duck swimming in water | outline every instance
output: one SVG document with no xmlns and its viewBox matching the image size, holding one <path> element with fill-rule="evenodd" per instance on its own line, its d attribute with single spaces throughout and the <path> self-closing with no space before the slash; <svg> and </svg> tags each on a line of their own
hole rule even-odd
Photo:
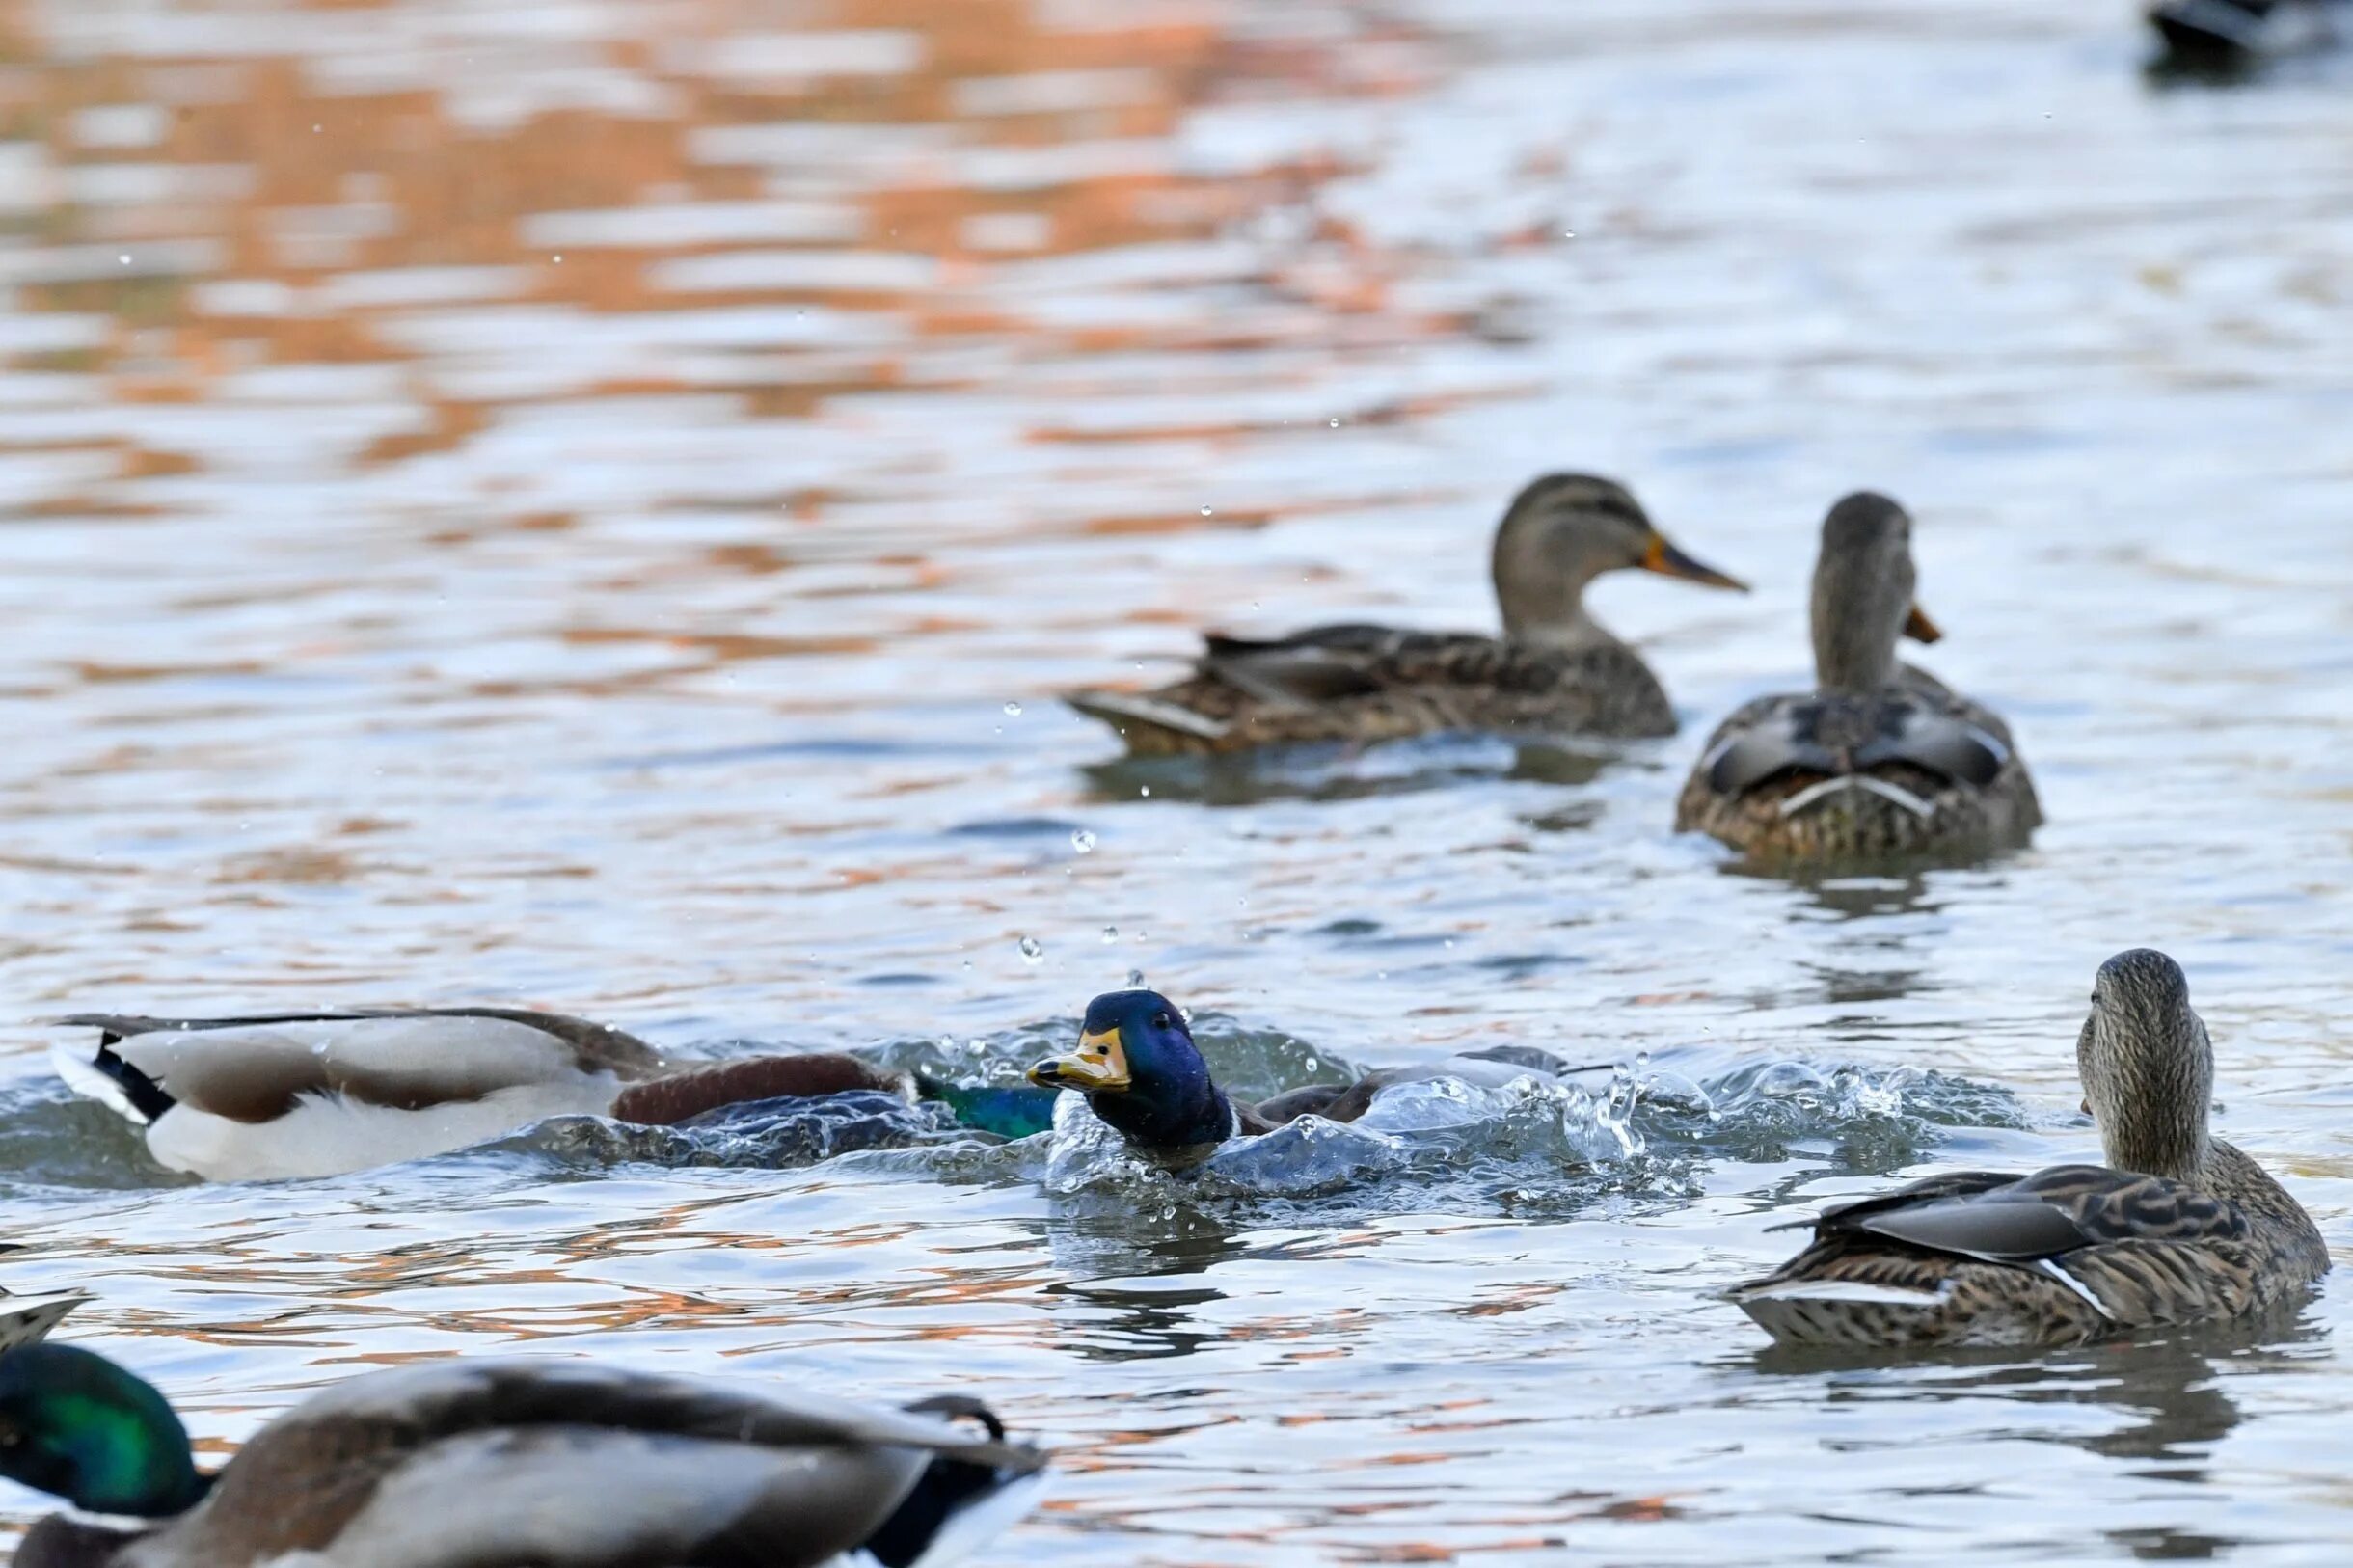
<svg viewBox="0 0 2353 1568">
<path fill-rule="evenodd" d="M 1583 474 L 1551 474 L 1528 484 L 1513 500 L 1495 534 L 1492 567 L 1503 635 L 1433 633 L 1360 624 L 1325 625 L 1271 640 L 1211 635 L 1188 677 L 1149 692 L 1082 689 L 1066 698 L 1074 709 L 1116 727 L 1134 755 L 1222 753 L 1294 742 L 1376 742 L 1447 730 L 1630 737 L 1670 736 L 1677 724 L 1665 692 L 1638 654 L 1595 622 L 1582 601 L 1593 579 L 1615 570 L 1641 570 L 1742 592 L 1745 584 L 1684 554 L 1659 531 L 1625 487 Z"/>
<path fill-rule="evenodd" d="M 1464 1077 L 1499 1085 L 1520 1076 L 1552 1076 L 1576 1069 L 1541 1051 L 1509 1046 L 1463 1054 L 1441 1064 L 1378 1070 L 1352 1082 L 1307 1085 L 1255 1104 L 1233 1098 L 1215 1083 L 1181 1011 L 1157 991 L 1134 988 L 1098 995 L 1087 1008 L 1076 1050 L 1039 1062 L 1027 1074 L 1035 1086 L 1080 1093 L 1094 1114 L 1121 1134 L 1132 1149 L 1172 1168 L 1183 1168 L 1206 1158 L 1230 1139 L 1265 1133 L 1311 1114 L 1339 1123 L 1363 1117 L 1383 1088 L 1441 1076 Z"/>
<path fill-rule="evenodd" d="M 1818 685 L 1813 692 L 1761 697 L 1734 712 L 1712 736 L 1677 801 L 1676 827 L 1703 831 L 1758 860 L 1788 863 L 1976 853 L 2022 843 L 2042 819 L 2031 779 L 2002 718 L 1896 658 L 1902 636 L 1934 643 L 1942 635 L 1915 603 L 1909 514 L 1884 496 L 1861 492 L 1839 500 L 1826 518 L 1812 587 L 1811 621 Z"/>
<path fill-rule="evenodd" d="M 2079 1342 L 2146 1328 L 2241 1317 L 2286 1298 L 2328 1271 L 2328 1251 L 2308 1213 L 2255 1159 L 2208 1131 L 2213 1070 L 2211 1044 L 2179 967 L 2163 953 L 2136 949 L 2101 965 L 2076 1052 L 2087 1106 L 2098 1125 L 2107 1165 L 2060 1165 L 2029 1176 L 1975 1172 L 1934 1176 L 1881 1197 L 1837 1205 L 1820 1215 L 1812 1244 L 1772 1275 L 1734 1287 L 1729 1297 L 1782 1344 L 1865 1347 L 2050 1345 Z"/>
<path fill-rule="evenodd" d="M 561 1014 L 487 1009 L 368 1010 L 196 1019 L 84 1014 L 59 1021 L 100 1031 L 95 1056 L 58 1047 L 52 1059 L 69 1085 L 145 1127 L 149 1150 L 164 1165 L 214 1180 L 258 1180 L 330 1176 L 450 1151 L 561 1114 L 594 1114 L 645 1124 L 671 1124 L 730 1103 L 868 1090 L 906 1095 L 902 1079 L 848 1053 L 777 1054 L 674 1069 L 647 1043 L 621 1031 Z"/>
<path fill-rule="evenodd" d="M 2148 8 L 2148 17 L 2174 61 L 2195 67 L 2229 68 L 2353 41 L 2353 4 L 2343 0 L 2154 0 Z"/>
<path fill-rule="evenodd" d="M 754 1382 L 651 1375 L 558 1358 L 441 1361 L 359 1376 L 313 1396 L 262 1429 L 217 1476 L 197 1470 L 184 1427 L 159 1391 L 103 1357 L 72 1346 L 44 1345 L 0 1354 L 0 1474 L 68 1500 L 81 1514 L 54 1514 L 35 1525 L 16 1551 L 16 1568 L 292 1568 L 296 1564 L 398 1564 L 405 1568 L 643 1568 L 760 1563 L 765 1568 L 906 1568 L 950 1562 L 1014 1520 L 1035 1501 L 1043 1455 L 1007 1441 L 999 1420 L 976 1400 L 944 1395 L 897 1410 L 860 1406 Z"/>
</svg>

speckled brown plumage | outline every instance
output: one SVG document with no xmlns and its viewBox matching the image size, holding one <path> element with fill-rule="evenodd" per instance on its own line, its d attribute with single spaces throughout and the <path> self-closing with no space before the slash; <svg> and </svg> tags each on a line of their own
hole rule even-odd
<svg viewBox="0 0 2353 1568">
<path fill-rule="evenodd" d="M 2030 1176 L 1972 1172 L 1934 1176 L 1889 1194 L 1829 1208 L 1817 1220 L 1814 1243 L 1773 1274 L 1734 1288 L 1729 1297 L 1781 1343 L 1859 1347 L 2067 1344 L 2153 1327 L 2237 1317 L 2271 1308 L 2326 1273 L 2329 1259 L 2319 1232 L 2299 1203 L 2248 1154 L 2207 1133 L 2212 1051 L 2178 967 L 2162 954 L 2136 949 L 2103 964 L 2078 1048 L 2079 1071 L 2101 1130 L 2108 1165 L 2060 1165 Z"/>
<path fill-rule="evenodd" d="M 2042 819 L 2033 783 L 2007 725 L 1996 714 L 1895 659 L 1898 641 L 1907 634 L 1932 642 L 1940 635 L 1915 604 L 1908 516 L 1891 500 L 1867 493 L 1842 499 L 1826 520 L 1813 586 L 1811 613 L 1817 689 L 1755 698 L 1716 729 L 1677 798 L 1676 827 L 1706 832 L 1758 862 L 1795 865 L 1922 857 L 1967 858 L 2024 843 Z"/>
<path fill-rule="evenodd" d="M 1606 571 L 1638 568 L 1732 589 L 1741 584 L 1682 554 L 1660 534 L 1623 486 L 1585 475 L 1548 475 L 1520 492 L 1497 531 L 1492 567 L 1504 635 L 1420 632 L 1360 624 L 1323 626 L 1271 640 L 1211 635 L 1187 677 L 1150 691 L 1084 690 L 1068 694 L 1070 706 L 1114 727 L 1137 755 L 1224 753 L 1275 744 L 1320 742 L 1375 742 L 1447 731 L 1647 738 L 1674 733 L 1676 719 L 1665 692 L 1640 657 L 1593 621 L 1582 604 L 1586 584 Z"/>
</svg>

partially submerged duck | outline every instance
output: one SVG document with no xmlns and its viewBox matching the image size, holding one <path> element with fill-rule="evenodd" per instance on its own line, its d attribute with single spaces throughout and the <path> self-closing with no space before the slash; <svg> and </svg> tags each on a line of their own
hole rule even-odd
<svg viewBox="0 0 2353 1568">
<path fill-rule="evenodd" d="M 2148 6 L 2148 18 L 2173 59 L 2191 66 L 2227 68 L 2312 50 L 2353 40 L 2353 5 L 2341 0 L 2156 0 Z"/>
<path fill-rule="evenodd" d="M 1090 689 L 1067 696 L 1072 708 L 1114 726 L 1136 755 L 1220 753 L 1286 743 L 1380 741 L 1455 730 L 1639 737 L 1669 736 L 1677 724 L 1664 690 L 1637 653 L 1599 625 L 1583 606 L 1585 588 L 1610 570 L 1642 570 L 1742 592 L 1745 584 L 1687 555 L 1662 534 L 1623 485 L 1584 474 L 1552 474 L 1531 482 L 1514 499 L 1494 538 L 1492 567 L 1503 635 L 1420 632 L 1360 624 L 1328 625 L 1267 640 L 1210 635 L 1189 676 L 1146 693 Z"/>
<path fill-rule="evenodd" d="M 1811 620 L 1818 687 L 1811 692 L 1766 696 L 1741 707 L 1717 729 L 1685 785 L 1677 804 L 1676 828 L 1701 830 L 1758 860 L 1799 862 L 1981 852 L 2024 842 L 2042 818 L 2034 786 L 2002 718 L 1897 659 L 1902 637 L 1935 642 L 1942 635 L 1915 602 L 1909 515 L 1885 496 L 1859 492 L 1839 501 L 1826 516 L 1812 588 Z"/>
<path fill-rule="evenodd" d="M 538 1568 L 756 1563 L 768 1568 L 931 1565 L 955 1560 L 1033 1504 L 1045 1456 L 1006 1440 L 1001 1422 L 977 1401 L 947 1395 L 896 1410 L 856 1405 L 748 1381 L 660 1376 L 561 1359 L 449 1360 L 367 1374 L 315 1395 L 258 1432 L 216 1476 L 197 1470 L 183 1424 L 159 1391 L 103 1357 L 69 1345 L 44 1345 L 0 1355 L 0 1474 L 67 1500 L 80 1514 L 53 1514 L 36 1525 L 16 1551 L 17 1568 L 253 1568 L 296 1563 L 400 1563 L 412 1568 L 527 1563 Z"/>
<path fill-rule="evenodd" d="M 1468 1054 L 1438 1066 L 1379 1070 L 1350 1083 L 1313 1084 L 1255 1103 L 1232 1097 L 1215 1082 L 1180 1009 L 1155 990 L 1134 989 L 1101 994 L 1089 1003 L 1076 1050 L 1041 1061 L 1028 1070 L 1032 1084 L 1082 1094 L 1094 1114 L 1120 1133 L 1133 1149 L 1174 1169 L 1197 1164 L 1231 1138 L 1266 1133 L 1311 1114 L 1339 1123 L 1363 1117 L 1382 1088 L 1441 1075 L 1481 1074 L 1499 1080 L 1574 1070 L 1543 1052 L 1508 1047 Z"/>
<path fill-rule="evenodd" d="M 1854 1347 L 2069 1344 L 2151 1327 L 2233 1318 L 2259 1311 L 2317 1280 L 2330 1266 L 2324 1243 L 2309 1214 L 2254 1158 L 2209 1133 L 2212 1048 L 2177 964 L 2154 950 L 2123 952 L 2101 966 L 2076 1053 L 2087 1104 L 2099 1128 L 2107 1165 L 2062 1165 L 2029 1175 L 1971 1172 L 1931 1177 L 1881 1197 L 1837 1205 L 1819 1216 L 1812 1244 L 1773 1275 L 1734 1287 L 1729 1297 L 1781 1343 Z"/>
<path fill-rule="evenodd" d="M 729 1103 L 865 1090 L 907 1094 L 905 1081 L 847 1053 L 774 1055 L 671 1070 L 653 1047 L 627 1033 L 572 1016 L 523 1010 L 482 1008 L 290 1014 L 200 1020 L 87 1014 L 59 1021 L 100 1031 L 95 1056 L 59 1046 L 52 1058 L 68 1084 L 145 1126 L 148 1149 L 163 1165 L 216 1180 L 276 1179 L 335 1175 L 454 1150 L 556 1115 L 592 1113 L 648 1124 L 671 1124 Z"/>
</svg>

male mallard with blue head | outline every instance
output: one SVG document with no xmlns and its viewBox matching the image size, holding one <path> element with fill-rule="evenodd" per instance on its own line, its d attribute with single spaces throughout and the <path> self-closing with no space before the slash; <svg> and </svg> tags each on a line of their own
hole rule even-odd
<svg viewBox="0 0 2353 1568">
<path fill-rule="evenodd" d="M 1308 1115 L 1344 1123 L 1366 1115 L 1381 1089 L 1439 1077 L 1465 1077 L 1497 1084 L 1528 1076 L 1546 1077 L 1593 1068 L 1573 1068 L 1547 1052 L 1517 1045 L 1462 1053 L 1444 1062 L 1374 1070 L 1349 1083 L 1310 1083 L 1256 1103 L 1235 1099 L 1215 1082 L 1182 1011 L 1156 990 L 1135 989 L 1099 994 L 1086 1010 L 1076 1049 L 1037 1063 L 1028 1072 L 1032 1084 L 1083 1094 L 1091 1110 L 1137 1149 L 1174 1167 L 1196 1163 L 1234 1137 L 1269 1132 Z"/>
<path fill-rule="evenodd" d="M 622 1031 L 568 1015 L 516 1009 L 374 1009 L 189 1019 L 86 1014 L 60 1021 L 100 1031 L 95 1054 L 58 1047 L 52 1059 L 71 1088 L 108 1104 L 144 1129 L 149 1150 L 164 1165 L 215 1180 L 281 1179 L 330 1176 L 454 1150 L 562 1114 L 607 1115 L 641 1124 L 671 1125 L 723 1106 L 864 1091 L 908 1095 L 906 1079 L 845 1051 L 777 1054 L 683 1066 L 666 1063 L 651 1045 Z"/>
</svg>

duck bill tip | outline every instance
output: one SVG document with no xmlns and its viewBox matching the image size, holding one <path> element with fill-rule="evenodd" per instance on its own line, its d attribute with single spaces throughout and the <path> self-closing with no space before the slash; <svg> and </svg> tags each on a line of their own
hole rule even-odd
<svg viewBox="0 0 2353 1568">
<path fill-rule="evenodd" d="M 1744 593 L 1750 592 L 1748 583 L 1701 561 L 1684 552 L 1662 535 L 1655 534 L 1640 564 L 1641 569 L 1707 586 Z"/>
</svg>

